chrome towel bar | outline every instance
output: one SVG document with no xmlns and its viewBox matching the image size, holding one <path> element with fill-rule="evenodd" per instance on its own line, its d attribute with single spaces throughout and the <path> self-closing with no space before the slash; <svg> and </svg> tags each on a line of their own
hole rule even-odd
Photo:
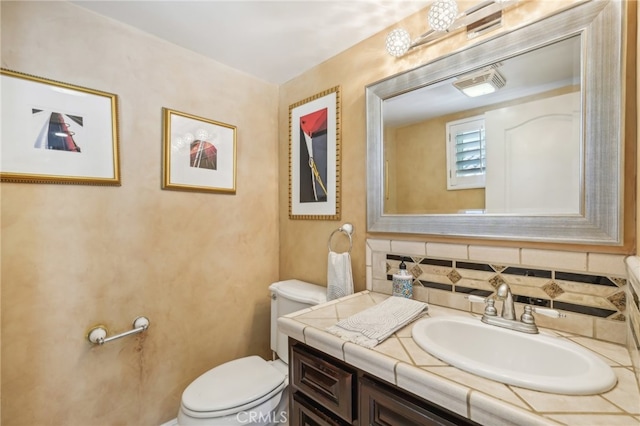
<svg viewBox="0 0 640 426">
<path fill-rule="evenodd" d="M 140 333 L 148 329 L 150 323 L 149 319 L 143 316 L 141 316 L 134 319 L 133 324 L 133 328 L 132 330 L 108 337 L 107 336 L 107 330 L 105 326 L 99 325 L 92 328 L 88 333 L 87 338 L 93 344 L 100 345 L 127 336 Z"/>
</svg>

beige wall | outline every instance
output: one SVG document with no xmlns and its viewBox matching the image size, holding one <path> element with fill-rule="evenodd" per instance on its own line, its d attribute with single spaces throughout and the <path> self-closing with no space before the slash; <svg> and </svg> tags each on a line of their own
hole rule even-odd
<svg viewBox="0 0 640 426">
<path fill-rule="evenodd" d="M 156 425 L 176 416 L 182 391 L 195 377 L 218 363 L 251 353 L 269 357 L 269 311 L 268 284 L 278 279 L 277 86 L 266 83 L 65 2 L 1 2 L 2 67 L 117 94 L 119 98 L 122 187 L 2 183 L 2 425 Z M 161 107 L 166 107 L 238 126 L 237 195 L 161 191 Z M 147 333 L 92 348 L 85 337 L 90 326 L 104 323 L 112 333 L 127 331 L 138 314 L 148 316 L 152 324 Z"/>
</svg>

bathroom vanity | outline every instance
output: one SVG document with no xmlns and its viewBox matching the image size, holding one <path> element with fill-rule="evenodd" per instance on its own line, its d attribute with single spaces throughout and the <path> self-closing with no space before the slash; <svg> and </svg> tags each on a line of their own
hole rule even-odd
<svg viewBox="0 0 640 426">
<path fill-rule="evenodd" d="M 640 392 L 631 367 L 632 363 L 627 349 L 623 346 L 547 329 L 540 332 L 570 340 L 594 352 L 605 360 L 615 372 L 618 382 L 613 389 L 598 395 L 572 396 L 534 391 L 501 383 L 465 372 L 443 362 L 421 349 L 411 338 L 412 323 L 406 326 L 372 349 L 347 342 L 325 331 L 328 327 L 345 318 L 385 300 L 389 295 L 365 291 L 278 318 L 279 329 L 289 336 L 290 425 L 318 424 L 323 425 L 429 425 L 560 425 L 589 424 L 640 425 Z M 471 313 L 430 305 L 425 317 L 462 316 L 480 318 Z"/>
</svg>

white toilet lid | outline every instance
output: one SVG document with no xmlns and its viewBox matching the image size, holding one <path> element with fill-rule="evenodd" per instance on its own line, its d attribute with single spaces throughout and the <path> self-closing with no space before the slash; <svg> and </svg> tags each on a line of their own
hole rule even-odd
<svg viewBox="0 0 640 426">
<path fill-rule="evenodd" d="M 227 362 L 214 368 L 203 374 L 191 383 L 184 391 L 182 397 L 182 405 L 190 411 L 199 412 L 209 412 L 224 411 L 249 404 L 267 395 L 272 394 L 274 390 L 283 387 L 287 376 L 259 356 L 251 356 Z"/>
</svg>

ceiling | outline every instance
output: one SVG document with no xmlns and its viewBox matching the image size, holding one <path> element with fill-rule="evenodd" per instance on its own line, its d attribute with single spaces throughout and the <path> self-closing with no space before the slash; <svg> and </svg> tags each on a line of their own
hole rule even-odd
<svg viewBox="0 0 640 426">
<path fill-rule="evenodd" d="M 410 0 L 308 0 L 286 1 L 267 0 L 255 1 L 244 0 L 226 1 L 139 1 L 114 0 L 110 1 L 71 1 L 75 4 L 134 27 L 268 82 L 276 84 L 284 83 L 404 18 L 427 6 L 432 1 Z"/>
</svg>

